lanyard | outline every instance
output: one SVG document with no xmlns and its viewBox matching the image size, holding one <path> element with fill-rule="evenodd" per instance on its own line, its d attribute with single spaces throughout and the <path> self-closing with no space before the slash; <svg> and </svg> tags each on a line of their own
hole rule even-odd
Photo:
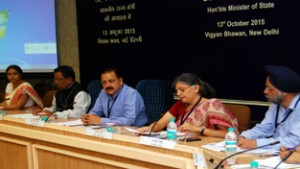
<svg viewBox="0 0 300 169">
<path fill-rule="evenodd" d="M 120 90 L 120 91 L 113 100 L 112 104 L 111 105 L 112 106 L 109 106 L 110 104 L 110 99 L 108 99 L 107 110 L 107 118 L 111 117 L 110 116 L 111 111 L 114 104 L 116 100 L 121 92 L 121 90 L 122 90 L 124 85 L 123 84 Z"/>
<path fill-rule="evenodd" d="M 186 112 L 182 114 L 180 125 L 182 125 L 186 120 L 192 112 L 194 109 L 198 104 L 201 100 L 202 98 L 202 96 L 201 96 L 196 103 L 192 108 L 187 114 L 185 118 L 184 117 L 186 113 Z"/>
<path fill-rule="evenodd" d="M 286 122 L 286 120 L 296 107 L 299 101 L 300 101 L 300 97 L 299 97 L 295 104 L 294 108 L 292 109 L 288 109 L 287 115 L 285 117 L 282 121 L 278 123 L 278 118 L 280 105 L 278 103 L 277 108 L 275 122 L 275 128 L 274 133 L 275 133 L 277 128 L 279 124 L 283 123 L 285 120 Z"/>
</svg>

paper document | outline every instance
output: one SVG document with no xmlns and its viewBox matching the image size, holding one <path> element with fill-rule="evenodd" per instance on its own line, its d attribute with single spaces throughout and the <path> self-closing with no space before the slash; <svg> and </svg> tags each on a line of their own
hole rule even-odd
<svg viewBox="0 0 300 169">
<path fill-rule="evenodd" d="M 232 165 L 231 168 L 234 169 L 252 169 L 250 166 L 250 164 L 239 164 L 237 165 Z M 269 167 L 263 166 L 259 166 L 258 169 L 274 169 Z"/>
<path fill-rule="evenodd" d="M 59 122 L 50 123 L 52 124 L 64 126 L 70 126 L 68 127 L 79 126 L 83 126 L 83 121 L 82 123 L 81 119 L 79 119 L 77 120 L 73 121 Z"/>
<path fill-rule="evenodd" d="M 11 115 L 6 115 L 6 117 L 16 118 L 23 119 L 38 118 L 40 118 L 40 116 L 36 116 L 31 114 L 15 114 Z"/>
<path fill-rule="evenodd" d="M 125 129 L 130 132 L 144 136 L 148 136 L 149 134 L 149 132 L 137 133 L 139 132 L 135 129 L 130 128 L 126 127 Z M 160 136 L 162 132 L 151 132 L 151 136 Z"/>
<path fill-rule="evenodd" d="M 130 132 L 137 134 L 138 134 L 138 131 L 135 129 L 130 128 L 126 127 L 125 129 Z"/>
<path fill-rule="evenodd" d="M 138 133 L 139 132 L 135 129 L 129 128 L 126 127 L 125 129 L 130 132 L 137 134 L 141 136 L 149 136 L 149 134 L 151 134 L 150 137 L 153 137 L 163 139 L 167 138 L 167 133 L 166 131 L 154 132 L 150 132 L 152 133 L 148 132 Z M 176 133 L 177 139 L 184 138 L 185 138 L 186 134 L 187 133 L 180 132 L 178 132 Z"/>
<path fill-rule="evenodd" d="M 271 157 L 263 160 L 257 160 L 260 166 L 264 166 L 274 168 L 281 162 L 281 160 L 279 156 L 275 157 Z M 282 163 L 278 166 L 278 169 L 287 169 L 296 168 L 300 168 L 300 163 L 296 164 L 289 164 L 284 162 Z"/>
<path fill-rule="evenodd" d="M 212 150 L 216 151 L 221 152 L 225 151 L 225 141 L 221 141 L 221 142 L 210 143 L 202 146 L 202 147 Z M 257 149 L 247 152 L 244 153 L 248 153 L 257 154 L 268 153 L 274 153 L 278 152 L 278 150 L 270 149 L 266 149 L 260 148 L 262 149 Z M 237 152 L 244 151 L 247 149 L 242 149 L 238 147 L 237 148 Z"/>
</svg>

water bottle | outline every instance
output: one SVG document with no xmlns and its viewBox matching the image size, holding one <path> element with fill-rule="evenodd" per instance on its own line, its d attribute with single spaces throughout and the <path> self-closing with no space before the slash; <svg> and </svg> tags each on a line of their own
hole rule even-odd
<svg viewBox="0 0 300 169">
<path fill-rule="evenodd" d="M 253 169 L 258 169 L 258 162 L 256 161 L 251 161 L 250 164 L 250 168 Z"/>
<path fill-rule="evenodd" d="M 235 153 L 236 152 L 237 144 L 237 136 L 234 131 L 234 128 L 230 127 L 229 129 L 228 127 L 228 131 L 226 135 L 225 136 L 225 148 L 226 156 L 228 156 Z M 234 157 L 230 157 L 232 158 L 227 159 L 227 165 L 234 165 L 235 163 L 236 158 Z"/>
<path fill-rule="evenodd" d="M 175 118 L 171 118 L 169 123 L 167 127 L 167 139 L 170 140 L 176 140 L 177 126 L 175 122 Z"/>
<path fill-rule="evenodd" d="M 117 128 L 115 123 L 107 123 L 105 124 L 106 128 L 106 131 L 114 134 L 119 134 L 119 132 L 118 128 Z"/>
</svg>

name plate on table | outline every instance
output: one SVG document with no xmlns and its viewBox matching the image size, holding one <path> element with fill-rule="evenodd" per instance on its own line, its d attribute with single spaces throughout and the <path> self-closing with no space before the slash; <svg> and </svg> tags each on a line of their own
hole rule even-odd
<svg viewBox="0 0 300 169">
<path fill-rule="evenodd" d="M 25 118 L 24 121 L 25 119 L 25 124 L 36 126 L 43 127 L 45 126 L 45 121 L 44 121 L 39 118 Z"/>
<path fill-rule="evenodd" d="M 194 160 L 194 162 L 195 166 L 199 166 L 205 168 L 207 167 L 206 162 L 206 161 L 203 154 L 195 153 L 193 154 Z"/>
<path fill-rule="evenodd" d="M 140 139 L 140 143 L 146 145 L 157 147 L 169 149 L 175 149 L 176 143 L 176 141 L 165 140 L 156 138 L 149 137 L 143 136 L 141 136 Z"/>
<path fill-rule="evenodd" d="M 89 128 L 85 129 L 85 133 L 88 135 L 89 135 L 102 138 L 109 139 L 111 140 L 112 138 L 112 133 L 110 132 L 105 131 L 107 130 L 100 130 L 88 129 Z"/>
</svg>

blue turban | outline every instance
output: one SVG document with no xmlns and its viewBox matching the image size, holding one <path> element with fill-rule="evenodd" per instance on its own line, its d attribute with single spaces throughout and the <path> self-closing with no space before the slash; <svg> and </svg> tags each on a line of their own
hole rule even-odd
<svg viewBox="0 0 300 169">
<path fill-rule="evenodd" d="M 285 92 L 289 93 L 300 92 L 300 78 L 298 74 L 292 70 L 288 68 L 283 66 L 273 65 L 268 65 L 264 67 L 267 73 L 268 73 L 270 82 L 277 88 L 282 91 Z"/>
</svg>

